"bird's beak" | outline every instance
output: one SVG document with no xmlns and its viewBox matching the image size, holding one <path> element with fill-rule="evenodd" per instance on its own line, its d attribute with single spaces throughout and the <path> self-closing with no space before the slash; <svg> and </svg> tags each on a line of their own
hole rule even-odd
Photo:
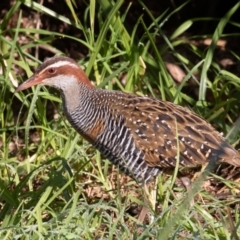
<svg viewBox="0 0 240 240">
<path fill-rule="evenodd" d="M 42 78 L 39 75 L 35 74 L 34 75 L 20 85 L 18 87 L 15 91 L 16 92 L 22 91 L 33 86 L 41 83 L 42 82 Z"/>
</svg>

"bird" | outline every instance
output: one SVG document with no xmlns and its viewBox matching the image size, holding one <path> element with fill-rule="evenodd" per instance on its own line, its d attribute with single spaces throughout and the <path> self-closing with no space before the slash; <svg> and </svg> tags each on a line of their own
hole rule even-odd
<svg viewBox="0 0 240 240">
<path fill-rule="evenodd" d="M 114 90 L 100 89 L 95 87 L 81 68 L 73 59 L 63 56 L 55 56 L 44 61 L 30 78 L 18 86 L 16 92 L 22 91 L 35 85 L 45 85 L 55 88 L 60 91 L 63 104 L 63 110 L 67 119 L 75 130 L 123 172 L 141 184 L 147 184 L 160 173 L 174 170 L 178 162 L 179 169 L 196 169 L 208 163 L 213 159 L 214 163 L 218 166 L 226 163 L 235 166 L 240 166 L 240 155 L 224 138 L 221 134 L 217 131 L 204 119 L 188 109 L 167 101 L 163 101 L 149 97 Z"/>
</svg>

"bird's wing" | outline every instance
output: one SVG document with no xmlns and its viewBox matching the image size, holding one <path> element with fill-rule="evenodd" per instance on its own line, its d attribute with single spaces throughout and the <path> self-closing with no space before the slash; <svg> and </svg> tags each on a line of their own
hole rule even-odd
<svg viewBox="0 0 240 240">
<path fill-rule="evenodd" d="M 144 159 L 149 166 L 163 168 L 174 167 L 178 158 L 180 166 L 187 167 L 196 167 L 202 165 L 207 162 L 212 158 L 215 158 L 212 160 L 229 161 L 237 156 L 238 163 L 240 166 L 240 159 L 238 153 L 230 145 L 226 143 L 222 136 L 206 121 L 194 113 L 180 106 L 171 103 L 143 97 L 128 94 L 124 100 L 125 104 L 117 111 L 121 111 L 121 115 L 125 116 L 126 125 L 130 130 L 137 148 L 141 150 L 144 154 Z"/>
</svg>

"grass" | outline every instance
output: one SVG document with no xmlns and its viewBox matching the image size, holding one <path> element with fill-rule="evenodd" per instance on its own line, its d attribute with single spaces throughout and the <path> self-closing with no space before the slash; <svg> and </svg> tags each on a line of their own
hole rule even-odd
<svg viewBox="0 0 240 240">
<path fill-rule="evenodd" d="M 239 196 L 236 194 L 238 187 L 234 182 L 222 179 L 234 196 L 222 201 L 200 187 L 202 180 L 193 184 L 193 192 L 188 193 L 174 184 L 174 177 L 159 176 L 156 209 L 153 222 L 139 222 L 136 216 L 129 213 L 129 208 L 136 205 L 143 206 L 142 189 L 123 175 L 108 162 L 74 131 L 64 117 L 62 112 L 59 95 L 51 89 L 38 87 L 21 93 L 14 94 L 16 82 L 22 82 L 41 61 L 37 58 L 43 47 L 52 53 L 62 54 L 62 50 L 52 47 L 51 42 L 55 39 L 65 39 L 77 44 L 89 52 L 78 62 L 94 82 L 96 87 L 126 91 L 159 98 L 190 107 L 197 113 L 210 121 L 219 131 L 229 135 L 229 141 L 236 146 L 239 142 L 239 136 L 235 122 L 238 116 L 239 104 L 240 79 L 232 73 L 223 69 L 213 58 L 218 39 L 230 36 L 222 33 L 226 24 L 239 25 L 229 20 L 239 7 L 239 3 L 227 12 L 211 35 L 202 35 L 187 37 L 182 37 L 195 21 L 208 21 L 208 19 L 189 19 L 177 27 L 170 35 L 166 35 L 162 29 L 167 20 L 175 14 L 180 14 L 187 2 L 173 12 L 165 11 L 157 18 L 152 15 L 143 2 L 139 1 L 152 21 L 148 26 L 141 15 L 132 30 L 127 29 L 127 16 L 131 10 L 130 4 L 126 9 L 121 8 L 124 0 L 117 1 L 114 6 L 107 0 L 96 1 L 92 0 L 85 7 L 84 15 L 79 20 L 73 1 L 68 1 L 68 10 L 72 15 L 71 19 L 30 0 L 18 0 L 6 14 L 0 25 L 0 59 L 3 73 L 0 77 L 0 133 L 2 145 L 0 149 L 0 220 L 1 224 L 0 233 L 1 239 L 222 239 L 238 239 L 240 234 Z M 23 5 L 43 16 L 48 16 L 70 25 L 82 34 L 81 38 L 55 31 L 27 27 L 21 25 Z M 176 63 L 184 69 L 187 74 L 180 84 L 176 84 L 166 67 L 163 57 L 167 53 L 174 57 Z M 189 79 L 193 80 L 196 86 L 200 88 L 199 98 L 186 94 L 183 90 Z M 203 49 L 193 44 L 193 40 L 213 38 L 211 45 Z M 181 48 L 187 49 L 199 61 L 195 64 L 180 52 Z M 56 118 L 49 118 L 47 111 L 50 105 L 54 107 Z M 17 15 L 17 25 L 9 28 L 9 21 Z M 37 131 L 39 137 L 38 141 L 31 140 L 32 133 Z M 164 39 L 160 47 L 156 39 Z M 232 52 L 235 59 L 239 59 L 238 53 Z M 25 37 L 28 41 L 20 42 L 21 37 Z M 140 36 L 139 29 L 144 29 L 144 33 Z M 189 204 L 195 195 L 194 205 Z M 212 96 L 209 102 L 208 93 Z"/>
</svg>

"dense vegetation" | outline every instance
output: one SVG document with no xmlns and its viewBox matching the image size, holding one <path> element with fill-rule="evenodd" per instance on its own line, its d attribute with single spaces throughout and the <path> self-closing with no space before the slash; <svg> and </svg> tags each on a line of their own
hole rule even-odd
<svg viewBox="0 0 240 240">
<path fill-rule="evenodd" d="M 175 183 L 176 175 L 170 176 L 164 174 L 158 177 L 158 189 L 155 209 L 151 211 L 151 216 L 142 223 L 136 217 L 144 204 L 143 189 L 132 180 L 122 174 L 107 161 L 73 130 L 63 115 L 58 93 L 52 89 L 38 87 L 19 93 L 14 93 L 16 86 L 30 76 L 36 67 L 47 57 L 57 54 L 65 54 L 77 60 L 86 73 L 98 88 L 116 89 L 170 101 L 190 108 L 213 124 L 216 129 L 224 134 L 232 145 L 239 149 L 238 118 L 240 109 L 239 47 L 239 31 L 240 23 L 231 19 L 240 8 L 240 3 L 232 4 L 221 16 L 205 17 L 196 17 L 189 15 L 194 1 L 182 1 L 181 5 L 170 8 L 163 6 L 155 9 L 154 1 L 149 1 L 150 6 L 144 4 L 145 1 L 102 0 L 78 1 L 45 1 L 17 0 L 13 1 L 2 1 L 0 28 L 0 61 L 2 74 L 0 76 L 0 216 L 0 239 L 229 239 L 240 239 L 239 182 L 239 169 L 230 170 L 234 178 L 227 180 L 223 177 L 217 177 L 218 184 L 211 184 L 201 173 L 189 191 Z M 212 1 L 212 10 L 218 1 Z"/>
</svg>

